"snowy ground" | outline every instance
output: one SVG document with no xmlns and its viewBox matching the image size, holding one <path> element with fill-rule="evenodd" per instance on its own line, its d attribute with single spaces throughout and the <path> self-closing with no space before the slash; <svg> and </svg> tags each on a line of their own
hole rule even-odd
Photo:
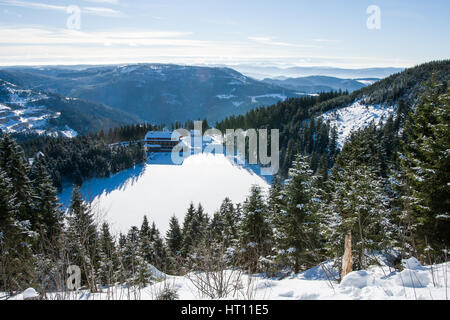
<svg viewBox="0 0 450 320">
<path fill-rule="evenodd" d="M 401 272 L 397 272 L 386 266 L 374 266 L 365 271 L 358 271 L 350 274 L 339 284 L 335 281 L 329 281 L 337 271 L 332 269 L 330 263 L 323 266 L 318 266 L 300 274 L 280 280 L 264 278 L 260 276 L 252 277 L 250 286 L 248 276 L 242 276 L 242 283 L 244 288 L 235 294 L 229 295 L 229 299 L 294 300 L 379 300 L 393 299 L 430 300 L 446 299 L 445 279 L 450 286 L 448 278 L 450 274 L 450 263 L 442 264 L 433 266 L 433 272 L 437 286 L 433 286 L 431 267 L 424 267 L 414 263 L 415 259 L 404 263 L 405 269 Z M 190 280 L 184 277 L 177 277 L 166 280 L 177 289 L 181 300 L 194 299 L 203 299 Z M 146 289 L 146 293 L 157 290 L 162 284 L 157 284 Z"/>
<path fill-rule="evenodd" d="M 394 107 L 385 107 L 378 105 L 365 105 L 360 101 L 356 101 L 350 106 L 336 110 L 332 110 L 325 113 L 321 116 L 324 121 L 330 120 L 331 127 L 337 126 L 338 136 L 338 144 L 341 149 L 344 143 L 350 135 L 351 132 L 368 126 L 372 121 L 377 125 L 381 122 L 379 121 L 385 122 L 394 111 Z"/>
<path fill-rule="evenodd" d="M 235 275 L 241 285 L 239 289 L 231 292 L 225 299 L 292 300 L 448 300 L 448 291 L 450 271 L 450 262 L 432 266 L 421 266 L 416 259 L 412 258 L 403 262 L 404 270 L 400 272 L 386 266 L 374 266 L 365 271 L 356 271 L 346 276 L 340 284 L 332 280 L 328 280 L 336 271 L 332 267 L 330 262 L 317 266 L 307 271 L 281 280 L 264 278 L 259 275 L 254 276 L 242 275 L 228 271 L 228 275 Z M 160 281 L 139 290 L 120 286 L 108 289 L 104 288 L 102 293 L 90 294 L 86 292 L 71 293 L 63 298 L 67 299 L 81 300 L 134 299 L 151 300 L 155 299 L 165 287 L 175 289 L 180 300 L 197 300 L 208 299 L 197 290 L 193 282 L 187 277 L 166 276 L 166 280 Z M 11 299 L 23 299 L 23 294 L 19 294 Z M 56 299 L 55 294 L 50 294 L 49 299 Z M 29 295 L 32 290 L 26 290 L 25 294 Z"/>
</svg>

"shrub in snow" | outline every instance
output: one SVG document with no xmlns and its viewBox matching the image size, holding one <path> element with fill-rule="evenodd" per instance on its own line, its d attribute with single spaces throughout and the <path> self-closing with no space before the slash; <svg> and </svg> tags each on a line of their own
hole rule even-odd
<svg viewBox="0 0 450 320">
<path fill-rule="evenodd" d="M 156 300 L 170 300 L 170 301 L 179 299 L 179 296 L 177 292 L 177 289 L 168 287 L 165 287 L 156 298 Z"/>
<path fill-rule="evenodd" d="M 267 277 L 271 277 L 275 276 L 278 272 L 279 268 L 278 267 L 275 263 L 273 259 L 276 258 L 270 256 L 266 257 L 260 256 L 258 260 L 258 269 Z"/>
<path fill-rule="evenodd" d="M 416 288 L 422 288 L 427 287 L 430 283 L 430 277 L 428 271 L 423 271 L 406 269 L 398 274 L 395 281 L 399 285 L 407 287 Z"/>
<path fill-rule="evenodd" d="M 375 284 L 375 278 L 366 271 L 362 270 L 360 271 L 355 271 L 348 274 L 343 278 L 340 284 L 341 287 L 353 287 L 362 289 L 363 288 L 367 286 L 370 286 Z"/>
<path fill-rule="evenodd" d="M 39 293 L 33 288 L 28 288 L 22 293 L 23 297 L 23 299 L 27 300 L 34 299 L 38 298 L 39 297 Z"/>
</svg>

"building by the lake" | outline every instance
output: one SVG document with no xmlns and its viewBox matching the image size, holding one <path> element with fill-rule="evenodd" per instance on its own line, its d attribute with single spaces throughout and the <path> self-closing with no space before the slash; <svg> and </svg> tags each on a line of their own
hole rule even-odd
<svg viewBox="0 0 450 320">
<path fill-rule="evenodd" d="M 173 132 L 169 131 L 150 131 L 145 135 L 144 142 L 144 146 L 147 152 L 171 152 L 174 147 L 181 142 L 181 137 L 178 133 L 173 134 Z"/>
</svg>

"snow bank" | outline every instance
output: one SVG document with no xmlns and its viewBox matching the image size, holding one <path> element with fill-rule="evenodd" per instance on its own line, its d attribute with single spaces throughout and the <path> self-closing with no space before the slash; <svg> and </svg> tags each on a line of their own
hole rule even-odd
<svg viewBox="0 0 450 320">
<path fill-rule="evenodd" d="M 329 260 L 325 262 L 310 269 L 300 274 L 299 277 L 306 280 L 335 280 L 339 278 L 339 272 L 335 264 L 335 261 Z"/>
<path fill-rule="evenodd" d="M 411 258 L 402 260 L 402 264 L 405 269 L 416 270 L 426 270 L 416 258 L 412 257 Z"/>
<path fill-rule="evenodd" d="M 365 287 L 374 285 L 375 283 L 375 278 L 370 274 L 366 271 L 362 270 L 360 271 L 356 271 L 352 272 L 345 276 L 342 280 L 340 284 L 341 287 L 352 287 L 359 288 L 361 289 Z"/>
<path fill-rule="evenodd" d="M 28 288 L 22 293 L 23 299 L 30 299 L 39 297 L 39 293 L 33 288 Z"/>
<path fill-rule="evenodd" d="M 430 276 L 428 271 L 422 271 L 406 269 L 398 274 L 395 280 L 398 285 L 411 288 L 425 288 L 431 283 Z"/>
</svg>

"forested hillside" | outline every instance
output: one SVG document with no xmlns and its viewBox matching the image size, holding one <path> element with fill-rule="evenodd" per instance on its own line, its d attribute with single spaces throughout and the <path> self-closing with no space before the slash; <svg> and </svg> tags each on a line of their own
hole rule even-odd
<svg viewBox="0 0 450 320">
<path fill-rule="evenodd" d="M 136 117 L 119 110 L 97 103 L 90 102 L 80 99 L 69 98 L 52 93 L 45 90 L 41 91 L 26 89 L 13 83 L 0 79 L 0 130 L 11 133 L 35 133 L 51 135 L 74 136 L 78 134 L 94 133 L 102 129 L 107 130 L 121 125 L 135 123 L 140 120 Z"/>
<path fill-rule="evenodd" d="M 38 154 L 42 154 L 46 167 L 52 178 L 54 184 L 60 193 L 64 184 L 74 184 L 81 185 L 84 180 L 97 177 L 108 177 L 112 174 L 145 162 L 147 157 L 141 142 L 147 131 L 160 129 L 160 126 L 144 125 L 133 125 L 111 129 L 106 132 L 100 131 L 94 134 L 90 134 L 73 138 L 44 136 L 32 134 L 19 134 L 13 135 L 19 142 L 27 159 L 32 159 Z M 110 144 L 121 141 L 130 141 L 129 145 L 122 145 L 112 146 Z"/>
<path fill-rule="evenodd" d="M 391 120 L 395 122 L 395 131 L 400 130 L 400 124 L 420 95 L 424 92 L 427 81 L 433 79 L 445 87 L 450 80 L 450 60 L 427 63 L 404 71 L 377 82 L 372 85 L 349 94 L 329 93 L 321 94 L 317 97 L 292 98 L 269 107 L 262 107 L 251 111 L 244 115 L 229 117 L 222 121 L 217 123 L 216 127 L 222 130 L 227 128 L 242 129 L 257 128 L 280 129 L 280 156 L 281 174 L 286 177 L 289 167 L 298 152 L 311 157 L 311 166 L 315 171 L 320 163 L 323 170 L 331 167 L 336 151 L 337 132 L 328 124 L 320 119 L 321 115 L 334 109 L 341 109 L 351 105 L 355 100 L 367 105 L 394 106 L 395 110 Z"/>
</svg>

